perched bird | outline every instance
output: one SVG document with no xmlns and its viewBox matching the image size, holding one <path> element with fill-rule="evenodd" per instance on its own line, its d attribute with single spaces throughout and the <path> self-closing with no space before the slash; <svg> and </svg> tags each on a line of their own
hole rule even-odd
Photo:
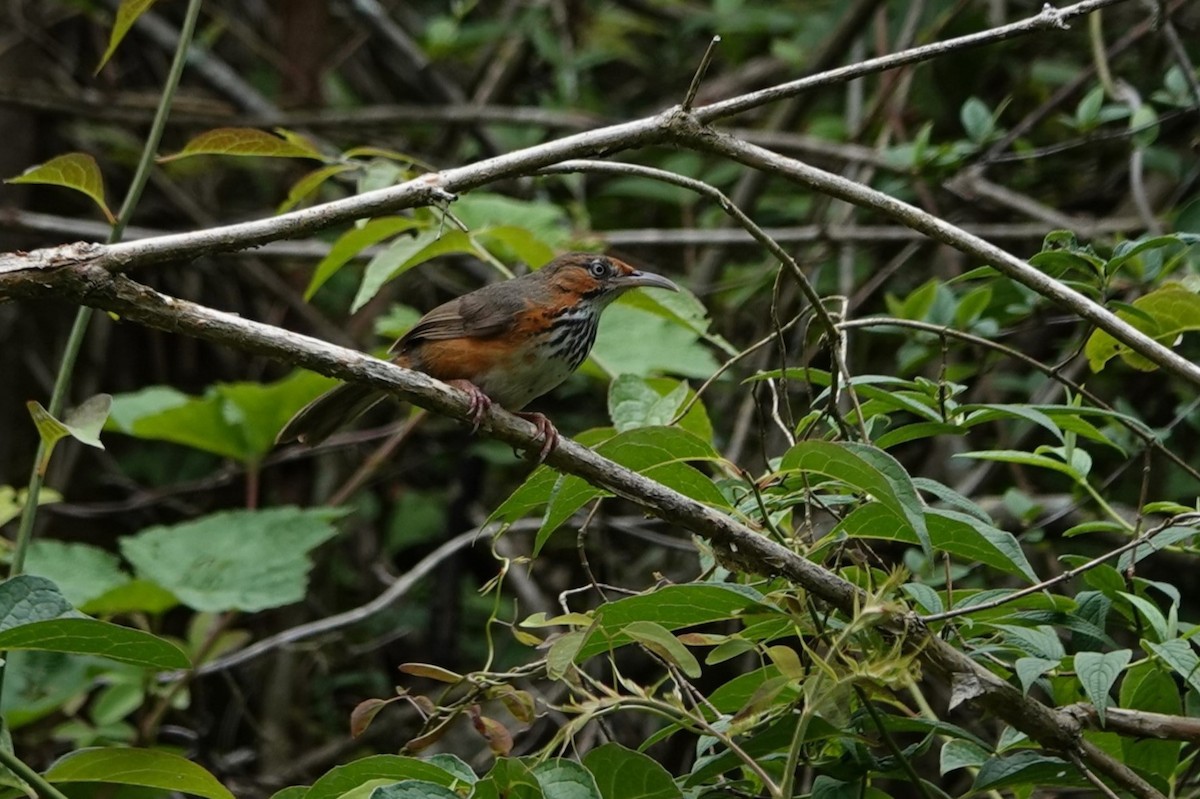
<svg viewBox="0 0 1200 799">
<path fill-rule="evenodd" d="M 556 388 L 584 362 L 594 344 L 600 314 L 608 304 L 629 289 L 646 286 L 678 291 L 678 287 L 665 277 L 637 270 L 616 258 L 586 253 L 568 253 L 557 257 L 541 269 L 511 280 L 490 284 L 448 302 L 430 311 L 390 348 L 393 364 L 423 372 L 467 392 L 471 398 L 471 418 L 475 430 L 493 402 L 536 424 L 543 441 L 538 460 L 543 460 L 556 445 L 558 434 L 551 422 L 541 413 L 518 413 L 532 400 Z M 295 440 L 312 446 L 386 397 L 388 393 L 367 385 L 348 383 L 331 389 L 300 410 L 277 436 L 277 444 Z"/>
</svg>

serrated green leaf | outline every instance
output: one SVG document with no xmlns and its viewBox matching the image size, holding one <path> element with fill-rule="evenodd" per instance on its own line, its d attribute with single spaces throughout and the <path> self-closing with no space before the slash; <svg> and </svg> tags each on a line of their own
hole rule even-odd
<svg viewBox="0 0 1200 799">
<path fill-rule="evenodd" d="M 211 774 L 200 766 L 180 756 L 159 750 L 124 748 L 94 748 L 74 751 L 57 760 L 43 776 L 53 784 L 84 782 L 129 785 L 160 789 L 213 799 L 234 799 L 233 795 Z"/>
<path fill-rule="evenodd" d="M 1096 709 L 1101 726 L 1105 725 L 1105 716 L 1109 701 L 1111 688 L 1131 659 L 1133 651 L 1126 649 L 1103 653 L 1089 651 L 1077 653 L 1074 657 L 1074 667 L 1078 678 L 1086 694 Z"/>
<path fill-rule="evenodd" d="M 54 582 L 64 596 L 73 606 L 78 607 L 129 581 L 131 577 L 121 569 L 119 559 L 114 555 L 100 548 L 81 543 L 71 543 L 49 539 L 37 539 L 30 543 L 24 567 L 25 573 L 46 578 Z"/>
<path fill-rule="evenodd" d="M 100 209 L 110 224 L 115 224 L 116 219 L 106 204 L 103 177 L 97 162 L 91 155 L 84 153 L 69 153 L 57 157 L 28 169 L 19 176 L 5 179 L 5 183 L 18 183 L 55 185 L 75 190 L 88 196 Z"/>
<path fill-rule="evenodd" d="M 218 612 L 230 610 L 256 611 L 290 604 L 304 598 L 311 561 L 306 553 L 338 534 L 330 522 L 345 512 L 339 509 L 307 509 L 280 507 L 263 510 L 223 512 L 173 526 L 153 527 L 120 540 L 121 552 L 142 576 L 149 577 L 195 610 Z"/>
</svg>

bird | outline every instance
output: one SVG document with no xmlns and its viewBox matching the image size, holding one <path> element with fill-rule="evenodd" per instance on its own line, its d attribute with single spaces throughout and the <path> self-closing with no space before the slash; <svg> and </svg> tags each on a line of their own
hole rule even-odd
<svg viewBox="0 0 1200 799">
<path fill-rule="evenodd" d="M 469 416 L 474 433 L 494 403 L 535 424 L 542 442 L 536 461 L 541 464 L 558 443 L 558 431 L 544 414 L 521 412 L 528 403 L 556 388 L 584 362 L 594 344 L 601 312 L 620 295 L 639 286 L 679 291 L 679 286 L 664 276 L 636 269 L 615 257 L 572 251 L 555 258 L 540 269 L 506 281 L 489 284 L 447 302 L 428 312 L 388 350 L 392 363 L 424 373 L 466 392 L 470 398 Z M 313 447 L 388 396 L 387 392 L 361 383 L 345 383 L 327 391 L 299 410 L 277 435 L 277 444 L 296 441 Z"/>
</svg>

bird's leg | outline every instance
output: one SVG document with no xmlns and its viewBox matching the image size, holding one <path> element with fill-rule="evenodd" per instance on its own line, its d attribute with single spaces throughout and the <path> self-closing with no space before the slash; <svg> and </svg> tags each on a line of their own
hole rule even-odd
<svg viewBox="0 0 1200 799">
<path fill-rule="evenodd" d="M 553 423 L 543 414 L 534 412 L 530 413 L 519 412 L 515 415 L 533 423 L 537 429 L 539 434 L 543 439 L 543 443 L 538 452 L 536 464 L 542 464 L 558 443 L 559 435 Z"/>
<path fill-rule="evenodd" d="M 448 384 L 465 392 L 469 397 L 470 401 L 468 417 L 472 423 L 471 431 L 476 434 L 484 417 L 494 402 L 480 388 L 470 381 L 462 379 L 448 381 Z"/>
<path fill-rule="evenodd" d="M 478 387 L 467 379 L 448 380 L 448 384 L 465 392 L 470 398 L 468 417 L 472 423 L 472 434 L 477 432 L 486 414 L 495 402 Z M 516 412 L 515 415 L 534 424 L 543 443 L 538 452 L 536 463 L 540 465 L 557 445 L 559 436 L 555 427 L 546 416 L 540 413 Z"/>
</svg>

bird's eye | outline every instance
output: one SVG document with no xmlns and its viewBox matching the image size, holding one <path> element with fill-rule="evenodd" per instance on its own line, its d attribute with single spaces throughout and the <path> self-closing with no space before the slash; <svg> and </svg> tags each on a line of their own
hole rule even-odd
<svg viewBox="0 0 1200 799">
<path fill-rule="evenodd" d="M 591 275 L 597 278 L 602 278 L 608 275 L 609 269 L 607 263 L 598 259 L 589 263 L 589 271 Z"/>
</svg>

